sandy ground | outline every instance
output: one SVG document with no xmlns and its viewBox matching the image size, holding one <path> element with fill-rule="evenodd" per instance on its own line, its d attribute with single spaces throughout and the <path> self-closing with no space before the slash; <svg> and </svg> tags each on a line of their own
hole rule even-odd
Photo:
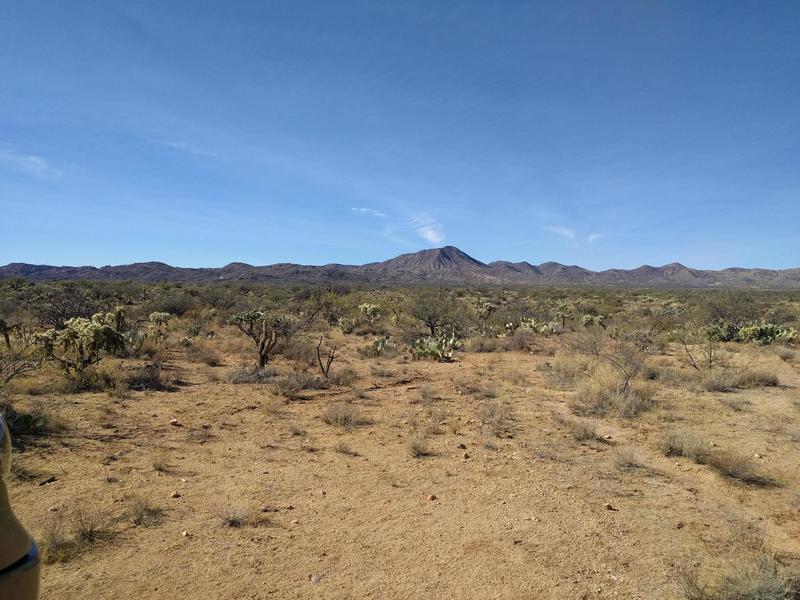
<svg viewBox="0 0 800 600">
<path fill-rule="evenodd" d="M 800 554 L 800 419 L 798 362 L 785 362 L 765 352 L 762 360 L 781 377 L 782 387 L 717 394 L 659 385 L 659 408 L 632 420 L 592 419 L 607 441 L 577 442 L 557 415 L 568 415 L 569 389 L 562 389 L 543 366 L 553 351 L 461 354 L 453 364 L 360 359 L 351 343 L 333 369 L 348 363 L 359 371 L 358 395 L 347 388 L 308 392 L 303 400 L 279 401 L 267 385 L 225 383 L 225 374 L 240 364 L 240 356 L 225 355 L 225 365 L 215 368 L 189 363 L 177 348 L 169 356 L 184 383 L 176 392 L 135 392 L 121 401 L 100 393 L 38 397 L 72 425 L 67 432 L 29 446 L 17 459 L 37 475 L 30 481 L 11 481 L 11 500 L 21 520 L 38 536 L 52 519 L 70 519 L 78 509 L 101 518 L 106 535 L 69 562 L 43 566 L 42 598 L 660 598 L 681 598 L 680 569 L 736 557 L 742 524 L 759 527 L 775 552 L 790 558 Z M 665 458 L 656 448 L 660 436 L 674 426 L 689 429 L 716 445 L 758 457 L 757 464 L 784 485 L 764 489 L 734 482 L 686 459 Z M 354 404 L 372 422 L 347 430 L 327 424 L 321 418 L 328 404 L 345 401 Z M 499 437 L 477 417 L 486 402 L 508 407 L 514 418 L 510 432 Z M 129 514 L 134 496 L 164 510 L 160 523 L 135 527 Z M 635 447 L 647 467 L 622 472 L 614 463 L 620 448 Z M 221 526 L 221 515 L 233 508 L 257 515 L 256 522 L 235 528 Z M 408 450 L 411 439 L 423 438 L 432 455 L 414 459 Z M 494 387 L 494 400 L 466 391 L 470 385 Z M 733 396 L 748 403 L 736 411 L 719 401 Z M 341 453 L 343 443 L 359 455 Z"/>
</svg>

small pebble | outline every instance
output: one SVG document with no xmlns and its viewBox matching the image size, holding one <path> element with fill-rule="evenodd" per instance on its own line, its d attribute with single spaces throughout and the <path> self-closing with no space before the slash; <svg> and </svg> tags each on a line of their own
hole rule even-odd
<svg viewBox="0 0 800 600">
<path fill-rule="evenodd" d="M 181 494 L 179 492 L 175 491 L 173 491 L 170 497 L 173 498 L 180 498 L 181 496 Z"/>
</svg>

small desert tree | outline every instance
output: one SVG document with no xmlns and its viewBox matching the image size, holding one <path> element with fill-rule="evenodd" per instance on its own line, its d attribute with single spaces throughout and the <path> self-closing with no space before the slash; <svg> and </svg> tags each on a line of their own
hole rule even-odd
<svg viewBox="0 0 800 600">
<path fill-rule="evenodd" d="M 424 290 L 413 298 L 410 311 L 411 315 L 418 320 L 429 329 L 431 337 L 435 337 L 438 330 L 449 326 L 453 327 L 458 318 L 458 311 L 454 300 L 443 290 Z"/>
<path fill-rule="evenodd" d="M 264 310 L 252 310 L 234 314 L 229 318 L 229 323 L 235 326 L 253 341 L 258 353 L 258 368 L 262 369 L 267 365 L 269 358 L 281 340 L 288 340 L 301 327 L 299 322 L 296 318 L 280 315 L 276 315 Z"/>
<path fill-rule="evenodd" d="M 613 336 L 598 328 L 594 328 L 578 334 L 565 344 L 570 350 L 576 353 L 594 358 L 608 365 L 618 374 L 620 379 L 618 390 L 621 394 L 627 393 L 631 381 L 644 370 L 647 360 L 654 352 L 654 344 L 651 336 L 648 332 L 633 330 L 616 332 Z"/>
</svg>

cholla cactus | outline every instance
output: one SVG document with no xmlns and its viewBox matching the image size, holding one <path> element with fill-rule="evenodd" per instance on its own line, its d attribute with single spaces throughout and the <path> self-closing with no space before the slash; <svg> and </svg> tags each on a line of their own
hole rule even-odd
<svg viewBox="0 0 800 600">
<path fill-rule="evenodd" d="M 605 329 L 606 325 L 606 319 L 605 315 L 598 315 L 584 314 L 581 318 L 580 322 L 582 327 L 586 328 L 594 326 L 599 326 Z"/>
<path fill-rule="evenodd" d="M 343 334 L 347 335 L 352 334 L 355 328 L 355 324 L 353 320 L 348 318 L 343 317 L 338 319 L 338 324 Z"/>
<path fill-rule="evenodd" d="M 476 299 L 475 306 L 476 316 L 481 320 L 485 321 L 497 310 L 497 306 L 490 302 L 482 298 Z"/>
<path fill-rule="evenodd" d="M 79 375 L 89 366 L 100 361 L 104 353 L 119 352 L 125 348 L 125 339 L 116 326 L 118 322 L 116 313 L 97 313 L 90 319 L 76 317 L 66 320 L 64 330 L 51 329 L 37 336 L 37 342 L 47 358 L 55 361 L 71 376 Z"/>
<path fill-rule="evenodd" d="M 452 361 L 454 351 L 462 346 L 462 342 L 451 333 L 450 335 L 428 336 L 414 340 L 411 345 L 412 356 L 416 359 L 433 359 L 442 362 L 448 362 Z"/>
<path fill-rule="evenodd" d="M 259 355 L 258 364 L 259 369 L 266 366 L 270 355 L 281 339 L 287 340 L 300 328 L 300 321 L 292 317 L 281 315 L 274 315 L 268 312 L 259 310 L 252 310 L 235 314 L 230 317 L 229 323 L 235 326 L 252 340 L 256 346 Z"/>
<path fill-rule="evenodd" d="M 371 325 L 382 318 L 381 308 L 380 305 L 368 303 L 363 303 L 358 306 L 358 310 L 366 321 Z"/>
<path fill-rule="evenodd" d="M 166 325 L 172 317 L 171 313 L 163 312 L 154 312 L 149 315 L 148 319 L 158 327 L 162 327 Z"/>
</svg>

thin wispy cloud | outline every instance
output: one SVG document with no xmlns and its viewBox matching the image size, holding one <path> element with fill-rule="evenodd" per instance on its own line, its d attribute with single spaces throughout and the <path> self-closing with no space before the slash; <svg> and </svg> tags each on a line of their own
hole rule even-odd
<svg viewBox="0 0 800 600">
<path fill-rule="evenodd" d="M 426 213 L 422 213 L 411 219 L 411 226 L 419 237 L 428 242 L 434 244 L 441 244 L 446 238 L 442 226 L 432 217 Z"/>
<path fill-rule="evenodd" d="M 62 175 L 62 171 L 54 167 L 44 158 L 40 156 L 34 155 L 23 154 L 9 148 L 2 148 L 0 151 L 0 163 L 13 170 L 41 179 L 46 179 L 57 178 Z"/>
<path fill-rule="evenodd" d="M 351 211 L 362 214 L 368 215 L 379 218 L 385 218 L 387 215 L 384 213 L 372 208 L 366 207 L 352 207 Z"/>
<path fill-rule="evenodd" d="M 575 231 L 569 228 L 560 226 L 545 226 L 543 229 L 550 232 L 571 240 L 575 239 L 576 235 Z"/>
<path fill-rule="evenodd" d="M 607 234 L 599 233 L 592 233 L 587 237 L 587 241 L 590 245 L 596 242 L 606 238 L 608 237 Z"/>
<path fill-rule="evenodd" d="M 167 141 L 161 144 L 172 149 L 181 151 L 198 156 L 206 158 L 211 158 L 219 160 L 228 160 L 217 153 L 203 149 L 187 142 L 179 141 Z"/>
</svg>

